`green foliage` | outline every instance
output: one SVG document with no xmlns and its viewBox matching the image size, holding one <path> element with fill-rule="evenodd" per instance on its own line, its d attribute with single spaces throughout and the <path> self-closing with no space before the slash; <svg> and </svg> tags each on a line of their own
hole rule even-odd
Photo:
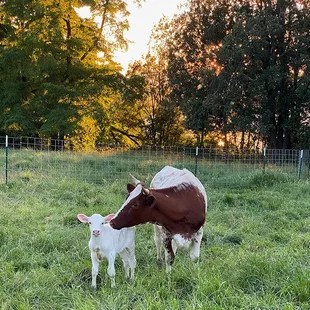
<svg viewBox="0 0 310 310">
<path fill-rule="evenodd" d="M 149 145 L 169 145 L 176 145 L 181 138 L 182 133 L 184 133 L 183 122 L 182 123 L 184 117 L 175 103 L 170 97 L 170 89 L 166 71 L 167 63 L 163 55 L 157 53 L 155 57 L 149 53 L 140 61 L 136 61 L 131 65 L 127 74 L 130 76 L 139 76 L 143 78 L 144 82 L 144 92 L 142 98 L 138 101 L 136 114 L 140 121 L 137 125 L 139 126 L 137 136 L 139 136 L 143 143 Z"/>
<path fill-rule="evenodd" d="M 116 95 L 121 96 L 124 88 L 130 88 L 130 83 L 119 72 L 122 68 L 113 61 L 113 54 L 117 49 L 126 48 L 127 43 L 123 35 L 124 30 L 128 29 L 128 14 L 126 2 L 121 0 L 105 1 L 82 1 L 78 0 L 57 2 L 48 0 L 24 1 L 17 0 L 3 2 L 0 9 L 1 16 L 0 27 L 2 40 L 0 46 L 0 111 L 2 116 L 0 120 L 0 131 L 12 135 L 30 135 L 52 137 L 77 136 L 77 140 L 82 140 L 87 126 L 86 138 L 82 143 L 85 149 L 89 149 L 91 144 L 101 135 L 105 134 L 105 129 L 100 121 L 105 118 L 105 109 L 102 105 L 103 101 L 112 101 Z M 93 15 L 89 18 L 81 18 L 77 13 L 76 9 L 87 4 Z M 99 28 L 95 21 L 96 16 L 102 19 Z M 99 57 L 98 51 L 105 56 Z"/>
<path fill-rule="evenodd" d="M 289 1 L 264 1 L 260 3 L 256 1 L 228 1 L 188 0 L 188 11 L 172 19 L 173 32 L 170 39 L 168 76 L 171 83 L 172 93 L 186 115 L 188 127 L 204 134 L 209 131 L 220 130 L 224 135 L 228 132 L 243 133 L 240 148 L 245 147 L 244 133 L 249 133 L 254 141 L 252 145 L 259 139 L 273 148 L 308 147 L 309 117 L 309 48 L 310 44 L 308 32 L 310 16 L 309 2 Z"/>
<path fill-rule="evenodd" d="M 190 0 L 186 2 L 187 10 L 171 19 L 163 18 L 152 32 L 150 43 L 150 53 L 142 60 L 133 64 L 126 77 L 120 73 L 121 67 L 113 61 L 113 54 L 119 49 L 126 49 L 127 42 L 123 34 L 129 28 L 127 2 L 122 0 L 78 0 L 57 2 L 50 0 L 1 1 L 0 12 L 0 133 L 14 135 L 30 135 L 73 139 L 72 147 L 76 149 L 92 150 L 96 142 L 104 142 L 134 146 L 143 144 L 162 145 L 187 143 L 204 145 L 210 138 L 214 144 L 220 135 L 225 144 L 232 143 L 242 148 L 255 148 L 263 143 L 273 148 L 307 148 L 309 144 L 309 85 L 310 41 L 308 32 L 310 21 L 310 9 L 308 1 L 232 1 Z M 88 5 L 92 14 L 89 18 L 81 18 L 75 9 Z M 95 21 L 95 17 L 100 18 L 99 26 Z"/>
</svg>

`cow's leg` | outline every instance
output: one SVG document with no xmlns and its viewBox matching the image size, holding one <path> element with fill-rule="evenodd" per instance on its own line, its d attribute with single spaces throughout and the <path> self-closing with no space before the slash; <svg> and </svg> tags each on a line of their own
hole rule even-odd
<svg viewBox="0 0 310 310">
<path fill-rule="evenodd" d="M 107 272 L 110 278 L 111 282 L 111 288 L 115 287 L 115 258 L 115 254 L 111 253 L 110 254 L 108 258 L 108 267 Z"/>
<path fill-rule="evenodd" d="M 175 256 L 178 248 L 178 247 L 176 242 L 173 238 L 172 241 L 172 249 Z"/>
<path fill-rule="evenodd" d="M 173 264 L 175 256 L 172 246 L 172 236 L 169 234 L 165 234 L 167 235 L 163 238 L 163 242 L 165 249 L 165 256 L 166 268 L 166 272 L 169 273 L 171 272 L 171 268 Z"/>
<path fill-rule="evenodd" d="M 161 229 L 158 225 L 154 225 L 154 241 L 156 246 L 157 256 L 157 262 L 160 267 L 162 263 L 162 242 Z"/>
<path fill-rule="evenodd" d="M 203 227 L 201 227 L 196 234 L 192 241 L 192 244 L 190 252 L 190 257 L 192 261 L 197 262 L 199 258 L 200 254 L 200 247 L 203 235 Z"/>
</svg>

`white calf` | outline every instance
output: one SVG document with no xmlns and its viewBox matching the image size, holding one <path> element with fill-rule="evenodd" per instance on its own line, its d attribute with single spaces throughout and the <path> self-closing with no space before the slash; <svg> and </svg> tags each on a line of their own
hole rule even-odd
<svg viewBox="0 0 310 310">
<path fill-rule="evenodd" d="M 118 253 L 121 257 L 124 265 L 126 278 L 132 280 L 134 279 L 134 270 L 136 266 L 135 251 L 135 227 L 128 228 L 124 228 L 120 230 L 114 230 L 107 222 L 115 215 L 113 214 L 104 217 L 99 214 L 94 214 L 90 217 L 83 214 L 78 214 L 77 217 L 83 223 L 87 222 L 89 224 L 91 235 L 89 242 L 89 248 L 91 253 L 92 267 L 92 282 L 91 287 L 96 290 L 96 280 L 99 268 L 99 263 L 106 257 L 108 261 L 108 267 L 107 272 L 111 280 L 111 287 L 115 287 L 115 269 L 114 265 L 116 256 Z"/>
</svg>

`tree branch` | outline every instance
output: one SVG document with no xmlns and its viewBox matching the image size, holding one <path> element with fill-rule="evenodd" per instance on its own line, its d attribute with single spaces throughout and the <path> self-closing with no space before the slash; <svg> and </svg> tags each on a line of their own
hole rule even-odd
<svg viewBox="0 0 310 310">
<path fill-rule="evenodd" d="M 140 146 L 140 144 L 133 138 L 139 138 L 139 137 L 128 133 L 117 128 L 113 126 L 111 126 L 111 130 L 114 130 L 124 135 L 130 139 L 132 141 L 138 146 Z"/>
<path fill-rule="evenodd" d="M 103 27 L 104 27 L 106 18 L 107 10 L 109 3 L 110 0 L 107 0 L 106 3 L 102 17 L 101 24 L 99 29 L 98 36 L 94 39 L 93 43 L 88 49 L 82 56 L 80 60 L 83 61 L 87 56 L 95 47 L 97 44 L 99 40 L 102 35 Z"/>
</svg>

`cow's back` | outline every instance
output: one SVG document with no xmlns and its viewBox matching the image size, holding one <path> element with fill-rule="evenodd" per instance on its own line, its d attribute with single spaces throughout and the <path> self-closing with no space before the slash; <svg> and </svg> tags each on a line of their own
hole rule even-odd
<svg viewBox="0 0 310 310">
<path fill-rule="evenodd" d="M 197 177 L 187 169 L 183 169 L 181 170 L 170 166 L 166 166 L 155 175 L 151 183 L 151 188 L 157 189 L 161 189 L 171 187 L 175 187 L 182 186 L 182 184 L 189 184 L 197 187 L 204 197 L 205 201 L 206 208 L 207 210 L 207 195 L 204 187 Z"/>
</svg>

